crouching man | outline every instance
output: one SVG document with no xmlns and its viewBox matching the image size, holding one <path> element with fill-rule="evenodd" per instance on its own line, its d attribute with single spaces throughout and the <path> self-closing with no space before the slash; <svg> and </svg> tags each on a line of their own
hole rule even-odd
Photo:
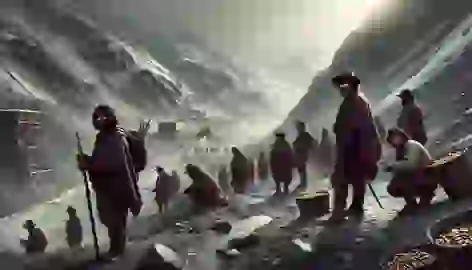
<svg viewBox="0 0 472 270">
<path fill-rule="evenodd" d="M 396 162 L 386 167 L 385 171 L 393 173 L 393 177 L 387 188 L 388 192 L 391 196 L 404 199 L 406 204 L 400 214 L 407 214 L 417 210 L 419 206 L 429 206 L 434 194 L 437 184 L 429 180 L 425 174 L 425 168 L 431 163 L 431 157 L 429 153 L 422 144 L 412 139 L 402 130 L 397 128 L 393 128 L 388 131 L 387 137 L 387 141 L 396 151 Z M 419 204 L 417 200 L 419 197 Z"/>
</svg>

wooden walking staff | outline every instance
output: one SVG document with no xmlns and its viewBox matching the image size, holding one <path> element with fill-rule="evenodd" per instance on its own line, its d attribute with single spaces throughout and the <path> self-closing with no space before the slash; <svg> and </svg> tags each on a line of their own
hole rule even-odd
<svg viewBox="0 0 472 270">
<path fill-rule="evenodd" d="M 88 209 L 91 226 L 93 237 L 95 253 L 96 261 L 100 260 L 100 251 L 96 229 L 96 225 L 94 216 L 93 215 L 93 211 L 91 197 L 91 193 L 88 182 L 88 178 L 87 173 L 86 171 L 82 171 L 83 179 L 85 187 L 85 191 Z M 83 156 L 84 155 L 81 143 L 80 137 L 78 132 L 76 132 L 77 146 L 79 155 Z"/>
</svg>

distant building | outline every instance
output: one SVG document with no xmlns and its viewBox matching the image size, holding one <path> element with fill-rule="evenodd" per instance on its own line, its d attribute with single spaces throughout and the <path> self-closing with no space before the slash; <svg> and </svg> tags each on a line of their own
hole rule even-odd
<svg viewBox="0 0 472 270">
<path fill-rule="evenodd" d="M 43 112 L 32 110 L 6 109 L 0 110 L 0 153 L 3 153 L 0 157 L 0 171 L 3 181 L 7 181 L 12 184 L 23 185 L 30 184 L 45 176 L 50 180 L 52 176 L 52 169 L 48 164 L 44 164 L 47 159 L 42 156 L 42 148 L 40 143 L 40 139 L 42 135 L 41 122 L 44 116 Z"/>
<path fill-rule="evenodd" d="M 175 122 L 161 122 L 159 123 L 158 124 L 158 134 L 160 138 L 168 139 L 172 139 L 176 138 L 178 132 L 177 127 L 177 123 Z"/>
</svg>

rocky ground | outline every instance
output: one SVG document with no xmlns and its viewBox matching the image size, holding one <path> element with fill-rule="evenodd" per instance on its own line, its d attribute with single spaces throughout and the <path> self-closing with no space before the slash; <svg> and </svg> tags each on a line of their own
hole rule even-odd
<svg viewBox="0 0 472 270">
<path fill-rule="evenodd" d="M 264 189 L 245 198 L 232 198 L 231 206 L 208 214 L 190 217 L 184 214 L 179 217 L 172 215 L 158 217 L 153 215 L 142 218 L 131 225 L 130 245 L 126 256 L 120 260 L 100 268 L 103 269 L 135 269 L 138 262 L 149 246 L 158 243 L 170 248 L 176 253 L 179 259 L 179 268 L 192 270 L 275 269 L 379 269 L 379 263 L 395 250 L 426 242 L 425 228 L 435 220 L 444 215 L 470 207 L 469 201 L 453 204 L 444 201 L 445 195 L 439 189 L 435 204 L 431 209 L 413 217 L 397 218 L 395 213 L 403 206 L 402 202 L 391 199 L 385 193 L 385 182 L 377 182 L 374 186 L 385 209 L 380 209 L 372 195 L 367 198 L 365 219 L 359 222 L 350 221 L 338 226 L 328 225 L 324 221 L 326 217 L 304 221 L 296 221 L 298 213 L 293 196 L 283 199 L 270 198 L 270 189 Z M 79 261 L 92 257 L 90 247 L 86 251 L 70 252 L 57 252 L 41 258 L 31 259 L 25 269 L 62 269 L 66 266 L 79 265 Z M 256 236 L 257 240 L 243 245 L 238 252 L 217 252 L 226 249 L 229 240 L 252 234 Z M 218 220 L 227 221 L 233 226 L 229 234 L 220 234 L 210 229 Z M 250 203 L 245 205 L 237 200 L 244 200 Z M 82 267 L 66 269 L 91 269 Z"/>
</svg>

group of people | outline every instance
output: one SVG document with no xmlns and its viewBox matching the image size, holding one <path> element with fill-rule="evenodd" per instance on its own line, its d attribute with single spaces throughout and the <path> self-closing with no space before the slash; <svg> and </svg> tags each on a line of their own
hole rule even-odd
<svg viewBox="0 0 472 270">
<path fill-rule="evenodd" d="M 307 188 L 308 184 L 307 166 L 310 160 L 313 160 L 318 149 L 323 151 L 330 159 L 331 147 L 329 144 L 328 134 L 327 130 L 323 130 L 322 135 L 322 142 L 318 145 L 318 141 L 311 136 L 307 130 L 304 122 L 298 121 L 296 124 L 298 135 L 292 144 L 287 141 L 286 136 L 282 131 L 275 134 L 275 140 L 271 147 L 268 156 L 264 151 L 260 153 L 256 163 L 252 158 L 247 158 L 238 148 L 234 147 L 232 149 L 233 156 L 230 165 L 230 176 L 228 173 L 225 165 L 222 166 L 218 174 L 220 186 L 225 190 L 232 188 L 235 193 L 244 194 L 254 181 L 257 170 L 257 175 L 262 182 L 272 177 L 276 185 L 276 194 L 287 193 L 294 176 L 294 169 L 298 172 L 300 183 L 299 187 L 302 191 Z M 231 176 L 231 181 L 230 185 L 226 184 Z"/>
<path fill-rule="evenodd" d="M 28 254 L 35 253 L 44 253 L 48 245 L 48 241 L 46 235 L 32 220 L 28 220 L 24 223 L 23 227 L 28 233 L 28 237 L 25 239 L 21 239 L 20 243 Z M 82 248 L 83 232 L 81 222 L 79 217 L 77 216 L 76 209 L 70 206 L 67 209 L 68 219 L 65 226 L 66 240 L 68 246 L 72 249 Z"/>
<path fill-rule="evenodd" d="M 343 98 L 333 127 L 333 131 L 336 137 L 336 160 L 331 178 L 331 182 L 334 192 L 334 205 L 330 221 L 342 221 L 347 216 L 362 217 L 364 212 L 364 199 L 367 185 L 376 178 L 379 169 L 378 163 L 382 155 L 382 143 L 379 137 L 379 132 L 372 114 L 369 102 L 360 91 L 360 79 L 353 73 L 337 75 L 332 80 L 333 85 L 337 88 Z M 396 162 L 385 166 L 384 170 L 394 175 L 387 189 L 390 195 L 404 198 L 406 203 L 403 213 L 410 213 L 418 208 L 417 197 L 421 198 L 420 205 L 428 205 L 433 197 L 436 184 L 431 182 L 425 175 L 425 170 L 431 160 L 431 156 L 424 146 L 427 140 L 423 122 L 423 115 L 420 107 L 416 104 L 414 96 L 411 90 L 405 89 L 398 96 L 402 102 L 403 107 L 397 122 L 397 126 L 387 131 L 387 143 L 396 150 Z M 346 210 L 346 202 L 349 186 L 352 186 L 353 193 L 351 206 Z"/>
<path fill-rule="evenodd" d="M 193 182 L 184 192 L 194 203 L 197 208 L 208 208 L 228 205 L 222 193 L 226 193 L 231 189 L 236 193 L 245 193 L 257 174 L 261 181 L 272 177 L 276 185 L 276 193 L 288 193 L 294 170 L 298 172 L 301 188 L 306 188 L 308 183 L 307 164 L 314 151 L 324 152 L 324 157 L 316 162 L 335 160 L 331 176 L 331 181 L 334 192 L 334 207 L 331 220 L 342 220 L 348 215 L 359 216 L 363 214 L 363 209 L 366 185 L 376 177 L 378 170 L 378 163 L 382 154 L 382 147 L 377 128 L 368 101 L 359 90 L 360 81 L 354 74 L 343 74 L 333 78 L 332 82 L 339 90 L 343 98 L 333 128 L 335 139 L 334 157 L 331 157 L 332 146 L 329 142 L 329 130 L 323 129 L 320 145 L 306 130 L 305 122 L 297 122 L 298 136 L 292 144 L 287 141 L 283 132 L 277 132 L 268 156 L 262 151 L 257 162 L 257 169 L 254 161 L 245 157 L 243 153 L 236 147 L 231 148 L 233 156 L 228 174 L 226 166 L 222 166 L 218 174 L 218 183 L 207 173 L 197 166 L 190 164 L 186 165 L 185 172 Z M 81 153 L 77 155 L 78 168 L 87 174 L 96 195 L 96 206 L 100 220 L 107 229 L 110 242 L 110 248 L 107 254 L 111 259 L 120 256 L 125 252 L 127 219 L 129 211 L 135 216 L 139 215 L 143 204 L 137 184 L 140 173 L 146 165 L 146 153 L 144 142 L 150 124 L 142 124 L 138 131 L 129 131 L 119 127 L 117 118 L 113 109 L 106 105 L 98 105 L 92 115 L 92 122 L 97 132 L 94 148 L 91 156 Z M 384 170 L 395 174 L 387 190 L 392 196 L 405 198 L 407 209 L 414 209 L 418 206 L 417 197 L 421 198 L 419 204 L 427 205 L 434 195 L 435 186 L 427 181 L 422 172 L 432 158 L 423 146 L 427 140 L 424 130 L 421 109 L 416 105 L 412 91 L 406 90 L 399 95 L 403 104 L 403 110 L 398 120 L 397 127 L 388 131 L 386 140 L 397 152 L 397 161 L 385 167 Z M 161 167 L 155 167 L 159 178 L 156 182 L 156 201 L 161 212 L 165 210 L 171 197 L 180 190 L 180 178 L 174 170 L 170 175 Z M 29 233 L 29 238 L 20 242 L 28 252 L 41 252 L 47 247 L 47 241 L 44 233 L 30 220 L 24 224 Z M 75 214 L 75 209 L 67 208 L 71 219 L 67 226 L 68 242 L 70 246 L 80 246 L 82 239 L 82 231 L 80 221 Z M 350 207 L 345 210 L 349 184 L 353 187 L 353 199 Z"/>
</svg>

